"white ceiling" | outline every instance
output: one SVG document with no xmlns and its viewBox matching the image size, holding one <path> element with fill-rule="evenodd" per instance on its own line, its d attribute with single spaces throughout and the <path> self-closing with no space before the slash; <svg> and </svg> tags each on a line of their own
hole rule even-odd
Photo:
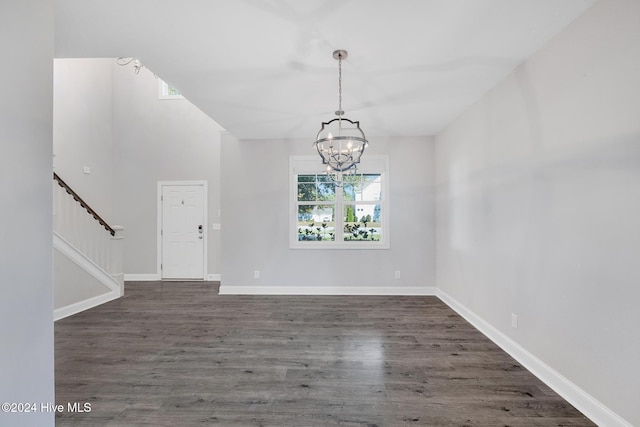
<svg viewBox="0 0 640 427">
<path fill-rule="evenodd" d="M 331 55 L 335 49 L 347 49 L 350 55 L 343 65 L 343 106 L 347 118 L 360 121 L 367 136 L 384 135 L 410 136 L 436 134 L 591 5 L 594 0 L 179 0 L 55 0 L 55 57 L 138 57 L 148 69 L 178 88 L 188 99 L 238 138 L 314 137 L 322 122 L 333 118 L 338 102 L 338 65 Z"/>
</svg>

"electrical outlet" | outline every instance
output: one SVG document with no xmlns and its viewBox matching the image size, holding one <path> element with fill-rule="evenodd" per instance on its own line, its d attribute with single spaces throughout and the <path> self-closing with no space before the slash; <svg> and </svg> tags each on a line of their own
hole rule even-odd
<svg viewBox="0 0 640 427">
<path fill-rule="evenodd" d="M 516 329 L 518 328 L 518 317 L 517 315 L 512 313 L 511 316 L 511 326 Z"/>
<path fill-rule="evenodd" d="M 395 271 L 395 279 L 400 279 L 401 277 L 401 273 L 398 269 L 398 271 Z"/>
<path fill-rule="evenodd" d="M 255 279 L 259 279 L 260 277 L 260 270 L 254 270 L 254 277 Z"/>
</svg>

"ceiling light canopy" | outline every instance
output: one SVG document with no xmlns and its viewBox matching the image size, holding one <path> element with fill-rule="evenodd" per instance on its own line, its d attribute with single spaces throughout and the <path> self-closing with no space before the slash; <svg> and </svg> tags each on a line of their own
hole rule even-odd
<svg viewBox="0 0 640 427">
<path fill-rule="evenodd" d="M 341 186 L 346 175 L 353 175 L 357 173 L 357 166 L 368 143 L 358 121 L 353 121 L 346 118 L 342 109 L 342 60 L 347 58 L 348 53 L 344 50 L 337 50 L 333 52 L 333 57 L 338 60 L 339 76 L 338 84 L 339 86 L 338 109 L 335 113 L 337 117 L 327 122 L 323 122 L 315 140 L 314 145 L 322 159 L 323 164 L 327 165 L 327 173 L 337 185 Z"/>
</svg>

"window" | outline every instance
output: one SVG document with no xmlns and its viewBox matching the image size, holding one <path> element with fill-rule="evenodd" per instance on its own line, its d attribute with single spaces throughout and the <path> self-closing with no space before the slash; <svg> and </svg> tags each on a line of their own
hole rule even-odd
<svg viewBox="0 0 640 427">
<path fill-rule="evenodd" d="M 340 188 L 326 174 L 317 172 L 322 168 L 318 157 L 291 157 L 291 247 L 310 249 L 334 248 L 345 249 L 355 248 L 360 249 L 384 249 L 389 247 L 389 238 L 386 181 L 387 183 L 387 158 L 380 156 L 367 156 L 367 162 L 363 161 L 359 168 L 358 174 L 352 176 Z"/>
<path fill-rule="evenodd" d="M 158 78 L 159 84 L 159 99 L 184 99 L 180 92 L 174 87 L 165 82 Z"/>
</svg>

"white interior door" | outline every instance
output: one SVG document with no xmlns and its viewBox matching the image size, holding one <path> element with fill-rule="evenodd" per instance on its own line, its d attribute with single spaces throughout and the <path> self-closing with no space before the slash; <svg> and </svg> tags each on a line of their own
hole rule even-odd
<svg viewBox="0 0 640 427">
<path fill-rule="evenodd" d="M 161 246 L 162 255 L 161 268 L 163 279 L 204 279 L 205 237 L 204 208 L 204 185 L 163 185 L 161 203 L 162 207 Z"/>
</svg>

